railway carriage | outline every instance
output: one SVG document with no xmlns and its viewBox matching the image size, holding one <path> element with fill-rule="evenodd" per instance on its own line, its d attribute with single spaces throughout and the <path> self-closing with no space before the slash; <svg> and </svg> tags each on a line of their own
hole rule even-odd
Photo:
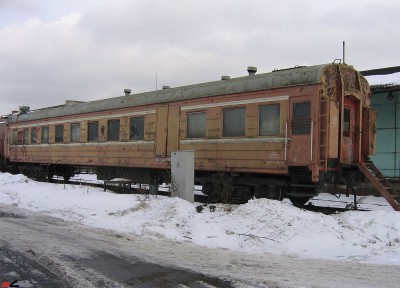
<svg viewBox="0 0 400 288">
<path fill-rule="evenodd" d="M 0 168 L 4 166 L 5 162 L 5 156 L 6 138 L 6 123 L 4 122 L 0 122 Z"/>
<path fill-rule="evenodd" d="M 327 64 L 307 67 L 296 67 L 258 75 L 253 67 L 248 67 L 249 75 L 237 78 L 223 77 L 218 81 L 137 94 L 131 94 L 127 90 L 125 96 L 89 102 L 68 101 L 63 105 L 12 115 L 7 118 L 7 140 L 4 150 L 5 158 L 26 174 L 39 178 L 52 178 L 56 173 L 67 179 L 81 169 L 89 168 L 96 172 L 99 179 L 127 178 L 136 181 L 151 183 L 168 182 L 171 150 L 195 150 L 195 181 L 203 186 L 203 193 L 212 196 L 248 199 L 253 196 L 280 199 L 286 195 L 294 202 L 304 202 L 317 193 L 317 187 L 323 182 L 336 183 L 345 180 L 350 181 L 357 164 L 365 161 L 369 154 L 374 153 L 375 137 L 375 114 L 370 108 L 370 90 L 367 80 L 352 67 L 344 64 Z"/>
</svg>

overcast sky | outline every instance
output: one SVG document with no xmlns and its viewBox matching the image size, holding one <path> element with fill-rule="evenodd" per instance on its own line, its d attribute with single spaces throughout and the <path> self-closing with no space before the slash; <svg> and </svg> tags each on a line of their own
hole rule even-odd
<svg viewBox="0 0 400 288">
<path fill-rule="evenodd" d="M 151 91 L 166 85 L 173 87 L 217 80 L 223 75 L 234 77 L 247 75 L 246 66 L 257 66 L 259 73 L 269 72 L 276 68 L 286 68 L 298 65 L 313 65 L 333 62 L 337 58 L 342 58 L 342 41 L 346 41 L 346 62 L 361 70 L 394 66 L 399 66 L 400 28 L 400 1 L 396 0 L 282 0 L 276 1 L 256 0 L 45 0 L 0 0 L 0 115 L 7 114 L 24 104 L 34 109 L 63 104 L 67 99 L 87 101 L 124 95 L 123 88 L 131 88 L 133 93 Z M 382 83 L 400 83 L 400 72 L 390 76 L 373 80 L 373 84 Z"/>
</svg>

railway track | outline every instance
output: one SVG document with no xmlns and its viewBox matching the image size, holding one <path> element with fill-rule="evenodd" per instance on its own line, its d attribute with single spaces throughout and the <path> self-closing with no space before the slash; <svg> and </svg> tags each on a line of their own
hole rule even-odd
<svg viewBox="0 0 400 288">
<path fill-rule="evenodd" d="M 344 212 L 357 210 L 358 211 L 369 211 L 371 210 L 363 209 L 355 209 L 352 207 L 343 207 L 345 208 L 339 207 L 329 207 L 323 206 L 305 205 L 293 205 L 301 209 L 303 209 L 309 211 L 321 213 L 328 215 L 333 214 L 343 213 Z"/>
<path fill-rule="evenodd" d="M 335 207 L 315 205 L 310 204 L 300 205 L 294 205 L 295 207 L 309 211 L 326 214 L 327 215 L 341 213 L 354 210 L 361 211 L 371 211 L 367 209 L 354 209 L 354 205 L 344 205 L 347 203 L 339 200 L 334 202 L 340 202 L 339 205 L 342 204 L 346 207 Z M 144 184 L 140 187 L 137 185 L 132 185 L 128 190 L 124 187 L 118 184 L 118 182 L 113 184 L 112 182 L 106 186 L 106 190 L 111 191 L 115 193 L 130 194 L 149 194 L 148 185 Z M 215 204 L 215 201 L 211 201 L 208 196 L 202 194 L 200 190 L 194 190 L 198 192 L 194 196 L 195 202 L 200 203 L 199 207 L 202 206 L 211 205 Z M 68 180 L 68 184 L 75 185 L 82 185 L 92 187 L 100 188 L 104 189 L 104 183 L 99 183 L 87 182 L 82 179 L 73 179 L 69 181 Z M 169 196 L 170 194 L 168 186 L 164 185 L 159 187 L 157 195 Z M 65 184 L 63 179 L 53 179 L 53 183 Z M 244 204 L 244 201 L 239 201 L 234 199 L 230 204 Z M 333 202 L 328 200 L 327 200 L 329 202 Z"/>
</svg>

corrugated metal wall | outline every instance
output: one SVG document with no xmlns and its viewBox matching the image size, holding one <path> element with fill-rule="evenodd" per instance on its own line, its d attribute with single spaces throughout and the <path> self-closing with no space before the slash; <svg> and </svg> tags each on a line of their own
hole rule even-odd
<svg viewBox="0 0 400 288">
<path fill-rule="evenodd" d="M 389 92 L 377 92 L 372 94 L 371 108 L 377 111 L 377 132 L 376 155 L 371 157 L 372 160 L 385 177 L 391 177 L 400 178 L 400 98 L 400 94 L 398 90 L 397 92 L 391 92 L 393 97 L 389 96 Z"/>
</svg>

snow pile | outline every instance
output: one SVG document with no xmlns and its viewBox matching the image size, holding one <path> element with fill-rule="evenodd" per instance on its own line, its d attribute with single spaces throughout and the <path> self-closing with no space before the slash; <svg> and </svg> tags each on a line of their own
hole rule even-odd
<svg viewBox="0 0 400 288">
<path fill-rule="evenodd" d="M 88 226 L 105 229 L 110 229 L 118 232 L 177 241 L 184 241 L 199 245 L 215 248 L 231 249 L 244 252 L 261 253 L 271 253 L 306 258 L 320 258 L 338 260 L 347 260 L 386 264 L 400 264 L 400 213 L 392 211 L 379 210 L 367 212 L 352 211 L 336 215 L 327 215 L 301 210 L 288 203 L 264 199 L 252 200 L 242 205 L 230 205 L 222 204 L 203 206 L 199 214 L 196 208 L 200 203 L 191 204 L 181 199 L 161 196 L 129 195 L 115 194 L 91 187 L 76 185 L 66 185 L 36 182 L 23 176 L 0 173 L 0 203 L 43 213 L 70 221 L 76 221 Z M 367 201 L 372 202 L 374 197 Z"/>
</svg>

